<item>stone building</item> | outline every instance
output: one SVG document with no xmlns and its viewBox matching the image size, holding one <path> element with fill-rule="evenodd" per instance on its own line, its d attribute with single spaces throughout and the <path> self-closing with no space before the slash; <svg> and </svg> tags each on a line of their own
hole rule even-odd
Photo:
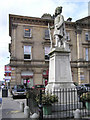
<svg viewBox="0 0 90 120">
<path fill-rule="evenodd" d="M 9 35 L 11 38 L 11 43 L 9 44 L 10 60 L 10 66 L 12 67 L 11 78 L 11 86 L 13 86 L 15 84 L 24 84 L 28 86 L 29 87 L 31 87 L 36 84 L 45 84 L 48 80 L 49 59 L 49 58 L 48 54 L 50 50 L 50 39 L 48 29 L 48 22 L 52 27 L 54 23 L 53 17 L 49 14 L 44 14 L 41 18 L 22 16 L 9 14 Z M 82 19 L 78 20 L 75 22 L 71 22 L 71 18 L 68 19 L 65 23 L 67 35 L 67 40 L 69 44 L 71 50 L 70 57 L 72 73 L 73 81 L 79 83 L 90 83 L 90 41 L 90 24 L 89 19 L 90 21 L 90 16 Z M 53 41 L 53 45 L 54 47 L 53 29 L 51 31 Z"/>
</svg>

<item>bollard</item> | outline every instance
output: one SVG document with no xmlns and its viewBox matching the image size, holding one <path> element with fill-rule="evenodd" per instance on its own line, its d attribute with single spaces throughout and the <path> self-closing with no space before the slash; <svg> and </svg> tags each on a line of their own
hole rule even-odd
<svg viewBox="0 0 90 120">
<path fill-rule="evenodd" d="M 34 120 L 38 120 L 39 116 L 37 113 L 35 113 L 29 117 L 32 118 Z"/>
<path fill-rule="evenodd" d="M 74 118 L 80 118 L 80 110 L 78 109 L 77 108 L 74 112 Z"/>
<path fill-rule="evenodd" d="M 24 103 L 22 102 L 20 102 L 20 111 L 23 112 L 24 112 Z"/>
<path fill-rule="evenodd" d="M 24 111 L 24 113 L 27 119 L 28 118 L 30 117 L 30 110 L 28 106 L 25 106 Z"/>
</svg>

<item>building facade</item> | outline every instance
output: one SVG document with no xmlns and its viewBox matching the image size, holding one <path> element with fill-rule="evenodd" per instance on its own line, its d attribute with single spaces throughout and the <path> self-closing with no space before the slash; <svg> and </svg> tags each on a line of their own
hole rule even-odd
<svg viewBox="0 0 90 120">
<path fill-rule="evenodd" d="M 36 84 L 45 84 L 48 80 L 49 59 L 49 58 L 48 54 L 50 50 L 50 39 L 48 29 L 48 23 L 52 26 L 54 25 L 54 21 L 52 17 L 48 14 L 44 15 L 40 18 L 30 17 L 14 15 L 9 14 L 9 35 L 11 38 L 11 43 L 9 44 L 10 60 L 10 65 L 12 69 L 11 74 L 11 86 L 13 86 L 15 84 L 23 84 L 29 86 L 27 87 L 31 87 Z M 75 22 L 72 22 L 68 19 L 65 23 L 67 35 L 67 42 L 69 43 L 70 49 L 71 50 L 70 57 L 72 73 L 73 81 L 79 83 L 90 83 L 90 46 L 90 21 L 89 23 L 90 16 L 89 16 Z M 53 48 L 55 44 L 55 42 L 53 36 L 53 30 L 52 28 L 51 33 L 53 41 Z"/>
</svg>

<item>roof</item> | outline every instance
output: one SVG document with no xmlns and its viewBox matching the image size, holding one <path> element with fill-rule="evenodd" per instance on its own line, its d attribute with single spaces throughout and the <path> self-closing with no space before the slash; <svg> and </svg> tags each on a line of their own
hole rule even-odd
<svg viewBox="0 0 90 120">
<path fill-rule="evenodd" d="M 44 19 L 37 17 L 31 17 L 18 15 L 9 14 L 9 34 L 11 37 L 11 30 L 12 24 L 13 22 L 17 23 L 21 22 L 22 24 L 22 22 L 28 24 L 26 23 L 34 24 L 38 24 L 41 25 L 39 24 L 44 25 L 48 25 L 48 23 L 49 21 L 49 24 L 53 24 L 53 19 Z"/>
<path fill-rule="evenodd" d="M 90 20 L 90 16 L 86 16 L 88 17 L 85 17 L 76 21 L 77 22 L 84 22 L 85 24 L 85 22 Z"/>
<path fill-rule="evenodd" d="M 23 16 L 19 15 L 9 14 L 9 36 L 11 36 L 11 30 L 14 22 L 17 23 L 23 23 L 27 24 L 28 22 L 28 24 L 39 25 L 44 25 L 48 26 L 48 22 L 49 23 L 51 27 L 54 23 L 54 20 L 52 19 L 44 19 L 37 17 L 35 17 Z M 75 22 L 71 22 L 65 21 L 66 26 L 68 26 L 68 25 L 72 27 L 76 27 L 74 26 L 79 25 L 85 24 L 85 25 L 90 23 L 89 20 L 90 20 L 90 16 L 87 16 L 87 17 L 80 19 Z"/>
</svg>

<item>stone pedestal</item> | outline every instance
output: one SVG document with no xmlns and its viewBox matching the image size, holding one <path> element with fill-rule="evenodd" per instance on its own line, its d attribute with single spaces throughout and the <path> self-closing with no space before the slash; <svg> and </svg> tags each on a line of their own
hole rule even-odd
<svg viewBox="0 0 90 120">
<path fill-rule="evenodd" d="M 49 69 L 49 78 L 48 85 L 46 87 L 46 91 L 49 91 L 53 93 L 58 94 L 57 92 L 54 92 L 58 90 L 58 92 L 61 91 L 60 89 L 70 88 L 75 89 L 75 85 L 73 84 L 72 77 L 70 62 L 70 58 L 69 57 L 70 51 L 69 49 L 67 50 L 63 48 L 54 48 L 50 51 L 49 56 L 50 54 Z M 68 92 L 67 94 L 66 92 L 67 96 L 64 94 L 64 96 L 68 97 Z M 60 102 L 63 102 L 63 98 L 62 101 Z M 59 96 L 58 96 L 59 98 L 61 97 Z M 64 98 L 65 100 L 65 97 Z"/>
</svg>

